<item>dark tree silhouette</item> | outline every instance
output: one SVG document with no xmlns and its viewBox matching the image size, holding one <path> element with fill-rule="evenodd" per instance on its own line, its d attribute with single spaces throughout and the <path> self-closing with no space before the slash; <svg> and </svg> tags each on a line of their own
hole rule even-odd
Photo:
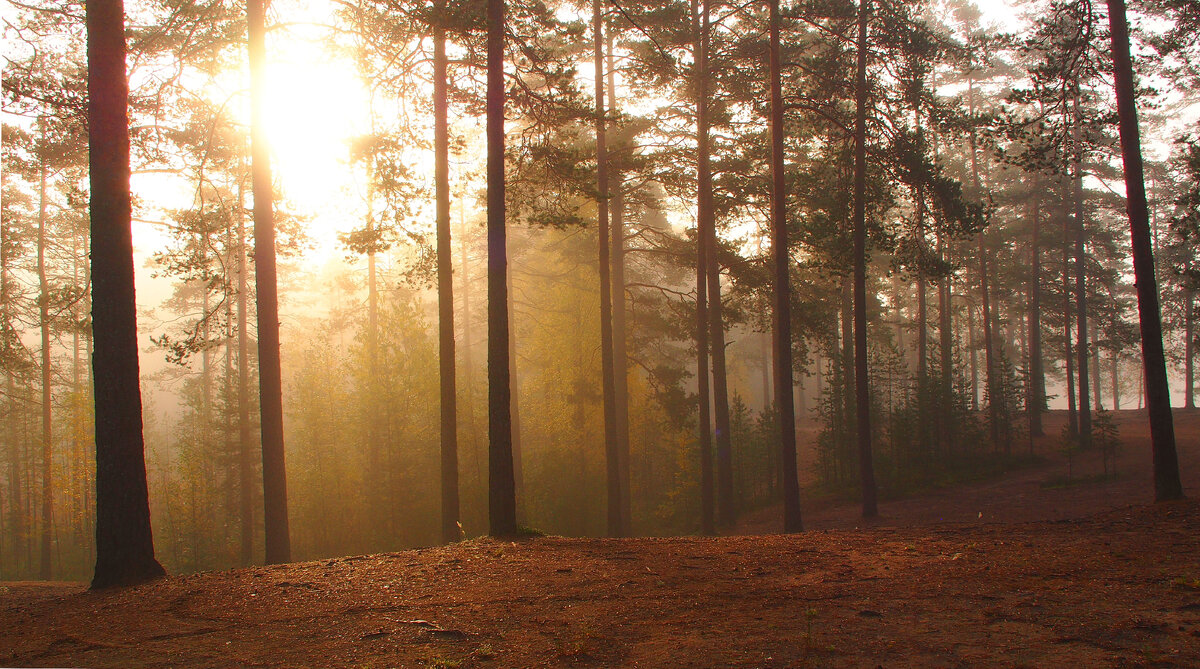
<svg viewBox="0 0 1200 669">
<path fill-rule="evenodd" d="M 254 229 L 259 362 L 259 371 L 265 542 L 265 560 L 268 565 L 290 561 L 290 550 L 284 446 L 278 305 L 273 198 L 269 150 L 266 140 L 263 113 L 263 99 L 265 92 L 265 16 L 263 0 L 247 0 L 248 35 L 252 109 L 251 135 L 252 185 L 254 196 Z"/>
<path fill-rule="evenodd" d="M 709 310 L 707 284 L 709 250 L 702 222 L 707 208 L 704 184 L 708 182 L 708 189 L 711 193 L 711 179 L 708 160 L 708 115 L 706 95 L 706 53 L 708 46 L 707 25 L 701 26 L 699 0 L 693 0 L 691 14 L 695 38 L 696 66 L 695 73 L 697 132 L 698 175 L 696 243 L 697 247 L 697 312 L 696 345 L 697 349 L 698 415 L 698 435 L 700 458 L 701 531 L 705 534 L 715 534 L 712 438 L 711 432 L 709 365 Z"/>
<path fill-rule="evenodd" d="M 505 214 L 504 116 L 505 110 L 504 53 L 505 4 L 503 0 L 489 0 L 487 7 L 487 226 L 488 248 L 488 368 L 489 390 L 489 500 L 490 534 L 494 536 L 513 536 L 517 530 L 512 434 L 509 350 L 508 292 L 506 283 L 507 261 Z"/>
<path fill-rule="evenodd" d="M 796 462 L 796 437 L 791 340 L 791 294 L 789 276 L 790 269 L 787 225 L 784 152 L 784 118 L 781 80 L 779 0 L 770 0 L 770 42 L 769 55 L 771 155 L 771 178 L 772 257 L 774 265 L 773 319 L 775 405 L 779 413 L 779 428 L 784 509 L 784 532 L 798 532 L 803 529 Z"/>
<path fill-rule="evenodd" d="M 609 232 L 609 192 L 606 124 L 604 101 L 604 44 L 602 2 L 593 0 L 594 65 L 595 77 L 595 126 L 597 153 L 597 178 L 598 256 L 600 291 L 601 354 L 604 433 L 606 460 L 607 498 L 607 532 L 609 536 L 624 536 L 627 532 L 622 523 L 621 502 L 621 476 L 616 422 L 615 390 L 612 319 L 612 295 Z"/>
<path fill-rule="evenodd" d="M 1129 46 L 1128 26 L 1124 0 L 1108 0 L 1111 41 L 1122 156 L 1127 194 L 1127 212 L 1130 223 L 1134 266 L 1142 344 L 1147 410 L 1151 429 L 1156 500 L 1164 501 L 1182 498 L 1183 494 L 1180 480 L 1164 350 L 1162 342 L 1162 324 L 1152 250 L 1136 105 L 1136 97 Z"/>
<path fill-rule="evenodd" d="M 445 26 L 446 0 L 438 0 L 434 6 L 433 40 L 434 44 L 434 73 L 435 161 L 439 328 L 441 486 L 442 540 L 448 544 L 461 538 L 459 496 L 453 289 L 450 224 L 449 174 L 448 86 Z"/>
<path fill-rule="evenodd" d="M 91 239 L 92 312 L 94 333 L 93 376 L 95 386 L 96 498 L 96 562 L 92 588 L 134 584 L 159 577 L 166 573 L 155 558 L 150 521 L 144 450 L 139 374 L 131 219 L 129 134 L 127 118 L 128 88 L 125 67 L 124 13 L 122 0 L 91 0 L 86 6 L 88 45 L 88 99 Z"/>
<path fill-rule="evenodd" d="M 866 175 L 867 55 L 867 43 L 868 25 L 871 8 L 870 0 L 860 0 L 858 22 L 857 59 L 854 175 L 853 296 L 855 391 L 857 430 L 862 498 L 863 516 L 869 518 L 878 516 L 875 480 L 871 448 L 870 409 L 870 394 L 868 366 L 866 296 L 866 223 L 865 219 Z"/>
</svg>

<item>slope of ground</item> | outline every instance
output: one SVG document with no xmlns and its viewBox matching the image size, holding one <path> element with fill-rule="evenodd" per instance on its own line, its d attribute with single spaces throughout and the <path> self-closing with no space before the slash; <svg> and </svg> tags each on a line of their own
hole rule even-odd
<svg viewBox="0 0 1200 669">
<path fill-rule="evenodd" d="M 1062 451 L 1060 435 L 1066 421 L 1066 412 L 1054 411 L 1044 417 L 1046 436 L 1014 446 L 1017 451 L 1034 455 L 1044 464 L 1019 470 L 991 480 L 967 482 L 899 499 L 883 499 L 879 506 L 880 517 L 868 524 L 872 526 L 926 526 L 946 523 L 975 524 L 1075 519 L 1130 505 L 1152 503 L 1154 498 L 1150 434 L 1144 409 L 1110 412 L 1119 431 L 1120 446 L 1116 457 L 1116 476 L 1104 477 L 1105 467 L 1098 449 L 1069 456 Z M 1200 411 L 1174 411 L 1181 476 L 1186 495 L 1200 495 Z M 805 526 L 812 529 L 853 529 L 864 525 L 858 503 L 825 499 L 808 499 L 803 502 Z M 782 529 L 782 508 L 777 506 L 746 515 L 735 530 L 735 534 L 761 534 Z M 805 483 L 811 486 L 816 454 L 811 445 L 816 433 L 807 434 L 808 446 L 801 449 L 801 471 L 809 475 Z"/>
<path fill-rule="evenodd" d="M 1128 506 L 1082 519 L 1056 510 L 1042 495 L 1058 495 L 1061 489 L 1027 485 L 1025 505 L 1056 520 L 982 523 L 971 499 L 988 500 L 999 509 L 1015 503 L 1005 480 L 936 492 L 928 506 L 962 506 L 970 523 L 929 525 L 917 499 L 883 505 L 886 523 L 911 516 L 913 526 L 811 531 L 801 535 L 609 540 L 542 538 L 516 542 L 477 540 L 449 547 L 176 577 L 132 589 L 92 593 L 75 584 L 5 584 L 0 595 L 0 666 L 480 666 L 856 666 L 869 667 L 1046 666 L 1200 666 L 1200 502 Z M 1106 505 L 1117 504 L 1126 479 L 1137 503 L 1149 498 L 1148 482 L 1130 468 L 1114 489 L 1099 494 L 1087 484 L 1062 489 L 1069 495 L 1100 496 Z M 810 523 L 846 512 L 835 506 L 810 514 Z M 1194 459 L 1194 435 L 1180 440 L 1186 463 Z M 1045 472 L 1019 472 L 1011 482 L 1052 475 L 1053 462 Z M 1127 453 L 1138 448 L 1126 432 Z"/>
</svg>

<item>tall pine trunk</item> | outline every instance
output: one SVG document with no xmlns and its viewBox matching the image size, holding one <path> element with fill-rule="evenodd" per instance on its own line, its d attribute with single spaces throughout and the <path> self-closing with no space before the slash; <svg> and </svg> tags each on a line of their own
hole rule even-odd
<svg viewBox="0 0 1200 669">
<path fill-rule="evenodd" d="M 446 543 L 457 541 L 462 536 L 460 526 L 457 419 L 457 396 L 455 362 L 453 275 L 450 224 L 448 94 L 448 71 L 445 31 L 446 0 L 437 0 L 433 8 L 434 74 L 435 172 L 438 276 L 440 399 L 441 507 L 442 540 Z"/>
<path fill-rule="evenodd" d="M 39 204 L 37 250 L 37 264 L 39 284 L 39 296 L 38 300 L 40 337 L 41 415 L 41 478 L 40 579 L 49 580 L 52 575 L 53 499 L 53 476 L 52 467 L 53 441 L 50 338 L 50 324 L 49 307 L 50 297 L 45 255 L 47 243 L 47 171 L 44 156 L 39 159 Z M 41 133 L 41 148 L 44 148 L 45 134 L 43 126 Z"/>
<path fill-rule="evenodd" d="M 253 440 L 250 419 L 250 374 L 248 312 L 249 285 L 245 222 L 244 176 L 239 174 L 236 223 L 237 227 L 237 282 L 238 376 L 237 385 L 238 443 L 240 546 L 241 562 L 243 566 L 251 564 L 253 560 L 254 526 L 254 492 Z"/>
<path fill-rule="evenodd" d="M 1071 236 L 1069 217 L 1063 211 L 1063 234 L 1061 264 L 1061 279 L 1063 299 L 1063 350 L 1068 409 L 1068 434 L 1071 440 L 1077 439 L 1079 434 L 1079 426 L 1076 402 L 1073 347 L 1072 342 L 1072 323 L 1070 271 L 1069 253 Z"/>
<path fill-rule="evenodd" d="M 1185 349 L 1184 360 L 1185 364 L 1184 377 L 1185 384 L 1184 391 L 1185 409 L 1196 409 L 1195 396 L 1195 384 L 1194 363 L 1196 334 L 1195 329 L 1195 296 L 1189 290 L 1185 295 L 1185 317 L 1184 321 Z M 1116 385 L 1114 380 L 1114 398 L 1116 394 Z"/>
<path fill-rule="evenodd" d="M 1160 501 L 1180 499 L 1183 495 L 1179 474 L 1165 357 L 1162 342 L 1162 326 L 1147 211 L 1134 84 L 1124 0 L 1108 0 L 1109 16 L 1123 163 L 1127 193 L 1127 211 L 1130 223 L 1148 408 L 1152 442 L 1156 499 Z"/>
<path fill-rule="evenodd" d="M 504 40 L 505 0 L 487 0 L 487 221 L 488 249 L 488 365 L 489 393 L 489 533 L 494 536 L 511 536 L 517 532 L 511 406 L 507 256 L 505 222 L 505 129 Z"/>
<path fill-rule="evenodd" d="M 602 3 L 598 0 L 593 0 L 593 13 L 595 108 L 595 126 L 597 153 L 597 177 L 598 255 L 600 294 L 601 364 L 607 492 L 607 535 L 612 536 L 624 536 L 625 532 L 622 525 L 619 453 L 617 445 L 612 320 L 612 302 L 608 204 L 609 200 L 608 167 L 604 88 L 604 45 Z"/>
<path fill-rule="evenodd" d="M 632 534 L 631 463 L 628 405 L 628 359 L 625 296 L 625 241 L 623 181 L 621 171 L 610 166 L 610 186 L 612 193 L 610 211 L 611 223 L 612 309 L 612 322 L 614 349 L 614 367 L 616 426 L 620 495 L 621 524 L 626 534 Z M 615 111 L 617 107 L 613 45 L 613 31 L 611 24 L 607 36 L 607 76 L 609 108 Z"/>
<path fill-rule="evenodd" d="M 88 65 L 88 108 L 93 327 L 94 335 L 93 373 L 95 405 L 96 476 L 96 563 L 92 588 L 132 584 L 163 576 L 164 570 L 154 557 L 142 432 L 131 219 L 129 135 L 127 118 L 128 88 L 125 67 L 124 13 L 122 0 L 91 0 L 86 6 Z"/>
<path fill-rule="evenodd" d="M 21 544 L 28 541 L 25 532 L 25 520 L 21 480 L 22 464 L 20 444 L 12 419 L 15 414 L 11 407 L 16 397 L 15 373 L 6 369 L 5 378 L 5 397 L 8 407 L 4 415 L 3 430 L 8 447 L 9 525 L 7 529 L 13 541 L 13 564 L 19 574 Z M 12 324 L 12 317 L 9 288 L 10 282 L 9 276 L 11 261 L 9 248 L 13 243 L 7 221 L 0 221 L 0 308 L 3 314 L 2 328 L 6 340 L 16 336 Z"/>
<path fill-rule="evenodd" d="M 868 23 L 871 7 L 870 0 L 860 0 L 858 22 L 855 137 L 854 189 L 853 289 L 855 386 L 856 419 L 863 515 L 866 519 L 878 516 L 876 486 L 872 459 L 870 413 L 870 395 L 868 363 L 866 301 L 866 186 L 867 46 Z"/>
<path fill-rule="evenodd" d="M 1117 351 L 1113 350 L 1111 354 L 1111 379 L 1112 385 L 1111 387 L 1113 399 L 1114 411 L 1118 411 L 1121 409 L 1119 380 L 1120 370 L 1120 357 Z"/>
<path fill-rule="evenodd" d="M 1001 444 L 1001 429 L 999 412 L 1002 395 L 997 385 L 996 353 L 996 343 L 994 339 L 988 266 L 988 254 L 982 230 L 977 236 L 980 267 L 980 283 L 985 370 L 985 383 L 988 408 L 990 432 L 993 448 L 999 448 Z M 983 196 L 983 189 L 980 177 L 977 153 L 977 140 L 975 128 L 972 127 L 969 135 L 970 165 L 972 181 L 972 189 L 976 197 Z M 973 74 L 968 80 L 968 95 L 969 112 L 972 118 L 975 113 L 975 94 Z M 1005 450 L 1009 446 L 1006 441 Z"/>
<path fill-rule="evenodd" d="M 715 501 L 710 402 L 708 287 L 707 274 L 709 248 L 704 230 L 705 203 L 703 193 L 703 184 L 707 178 L 708 163 L 706 159 L 708 131 L 707 104 L 705 99 L 706 75 L 704 68 L 704 51 L 708 45 L 701 27 L 699 0 L 692 0 L 692 19 L 697 64 L 694 83 L 697 99 L 697 134 L 698 154 L 697 219 L 696 241 L 697 247 L 696 281 L 697 291 L 696 327 L 699 441 L 700 463 L 701 532 L 712 535 L 715 531 Z"/>
<path fill-rule="evenodd" d="M 1043 425 L 1042 414 L 1045 403 L 1045 380 L 1041 328 L 1041 210 L 1040 179 L 1034 180 L 1032 211 L 1031 274 L 1029 281 L 1029 310 L 1028 317 L 1029 373 L 1030 377 L 1027 390 L 1027 405 L 1029 430 L 1030 436 L 1041 436 L 1045 434 Z"/>
<path fill-rule="evenodd" d="M 251 167 L 254 202 L 254 226 L 259 363 L 260 423 L 261 432 L 265 538 L 265 560 L 268 565 L 290 561 L 290 544 L 284 447 L 279 321 L 273 203 L 274 197 L 263 107 L 266 92 L 265 13 L 264 0 L 247 0 L 249 55 L 251 78 Z"/>
<path fill-rule="evenodd" d="M 1091 447 L 1091 410 L 1089 392 L 1088 358 L 1089 354 L 1087 312 L 1085 248 L 1084 230 L 1083 165 L 1079 93 L 1076 89 L 1073 101 L 1072 141 L 1073 145 L 1073 169 L 1074 243 L 1077 355 L 1078 386 L 1079 400 L 1078 407 L 1079 437 L 1080 447 L 1085 449 Z"/>
<path fill-rule="evenodd" d="M 773 300 L 775 404 L 778 414 L 784 511 L 784 532 L 798 532 L 803 530 L 796 459 L 797 455 L 791 339 L 791 320 L 790 267 L 787 224 L 784 137 L 784 115 L 781 84 L 780 27 L 779 0 L 770 0 L 770 39 L 769 62 L 770 92 L 771 168 L 772 185 L 771 189 L 772 253 L 774 280 Z"/>
<path fill-rule="evenodd" d="M 709 66 L 711 35 L 708 0 L 701 0 L 699 10 L 698 82 L 697 91 L 698 215 L 698 231 L 706 247 L 705 260 L 705 279 L 707 283 L 709 341 L 712 372 L 712 396 L 716 443 L 716 482 L 717 522 L 723 526 L 731 525 L 737 516 L 733 496 L 732 456 L 721 293 L 711 169 L 711 151 L 710 122 L 708 106 L 710 77 Z"/>
</svg>

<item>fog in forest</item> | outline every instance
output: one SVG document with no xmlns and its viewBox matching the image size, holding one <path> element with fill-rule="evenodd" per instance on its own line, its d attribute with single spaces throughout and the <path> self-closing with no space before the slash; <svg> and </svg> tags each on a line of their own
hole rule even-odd
<svg viewBox="0 0 1200 669">
<path fill-rule="evenodd" d="M 485 3 L 376 1 L 274 0 L 267 9 L 262 122 L 273 169 L 287 512 L 292 561 L 393 551 L 489 534 L 489 277 L 508 291 L 512 455 L 517 521 L 523 531 L 570 536 L 666 536 L 735 531 L 741 518 L 784 502 L 773 336 L 774 282 L 767 4 L 703 3 L 712 21 L 690 2 L 602 3 L 599 25 L 590 2 L 508 2 L 506 149 L 507 275 L 489 270 Z M 1115 449 L 1112 412 L 1144 409 L 1146 393 L 1107 23 L 1102 5 L 1076 1 L 876 3 L 866 47 L 865 314 L 874 483 L 886 498 L 1029 466 L 1044 414 L 1069 415 L 1055 449 Z M 263 562 L 264 522 L 250 91 L 245 2 L 126 0 L 134 253 L 146 471 L 155 554 L 170 574 L 223 569 Z M 87 61 L 83 3 L 34 1 L 5 5 L 0 435 L 0 579 L 88 580 L 96 563 L 88 209 Z M 859 499 L 864 487 L 855 392 L 854 216 L 857 2 L 783 2 L 781 81 L 792 385 L 800 500 Z M 1172 405 L 1194 407 L 1200 184 L 1194 32 L 1200 17 L 1162 1 L 1135 7 L 1133 45 L 1149 210 Z M 443 384 L 453 380 L 457 536 L 447 536 Z M 437 96 L 447 100 L 447 170 L 438 178 Z M 454 348 L 450 378 L 442 373 L 438 326 L 449 315 Z M 445 38 L 446 91 L 438 83 L 433 24 Z M 438 222 L 450 237 L 439 255 Z"/>
</svg>

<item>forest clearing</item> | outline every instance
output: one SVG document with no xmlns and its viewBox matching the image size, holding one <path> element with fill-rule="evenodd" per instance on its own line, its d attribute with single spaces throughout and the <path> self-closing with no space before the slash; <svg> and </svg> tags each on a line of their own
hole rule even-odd
<svg viewBox="0 0 1200 669">
<path fill-rule="evenodd" d="M 1047 463 L 1004 477 L 881 504 L 881 523 L 910 526 L 808 531 L 802 534 L 705 538 L 578 539 L 539 537 L 510 541 L 482 538 L 444 547 L 182 576 L 118 591 L 86 591 L 85 584 L 5 583 L 0 628 L 7 630 L 0 664 L 58 666 L 235 666 L 469 667 L 580 666 L 927 667 L 960 666 L 1195 666 L 1200 657 L 1200 503 L 1191 500 L 1147 506 L 1148 437 L 1137 411 L 1121 416 L 1123 449 L 1117 479 L 1048 487 L 1065 466 L 1061 454 L 1046 453 Z M 1184 471 L 1200 472 L 1200 413 L 1177 414 Z M 1016 510 L 1016 523 L 971 521 L 932 525 L 921 509 L 956 510 L 955 520 L 996 509 Z M 844 527 L 855 509 L 836 505 L 810 513 L 810 527 Z M 1094 453 L 1076 458 L 1080 476 L 1091 476 L 1100 465 Z M 1193 474 L 1184 485 L 1194 496 L 1200 482 Z"/>
</svg>

